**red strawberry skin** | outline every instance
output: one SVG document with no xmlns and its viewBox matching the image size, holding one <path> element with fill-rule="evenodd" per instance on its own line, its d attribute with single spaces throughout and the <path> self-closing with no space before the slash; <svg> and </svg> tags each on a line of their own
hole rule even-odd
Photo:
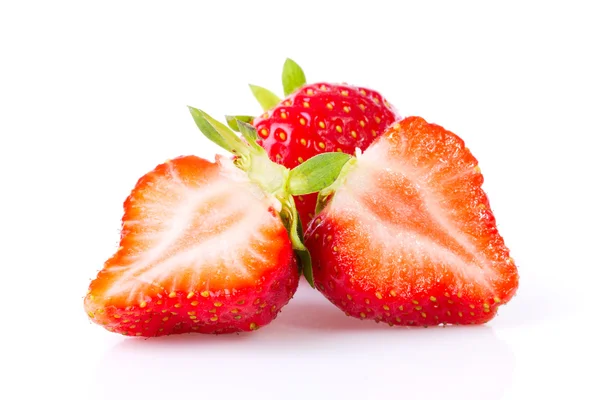
<svg viewBox="0 0 600 400">
<path fill-rule="evenodd" d="M 259 189 L 246 180 L 243 173 L 230 165 L 231 161 L 221 157 L 216 164 L 192 155 L 174 159 L 160 165 L 140 179 L 124 204 L 120 246 L 91 283 L 84 301 L 85 310 L 91 320 L 109 330 L 123 335 L 148 337 L 193 332 L 217 334 L 255 330 L 270 323 L 296 291 L 299 278 L 298 268 L 287 231 L 266 196 L 261 198 Z"/>
<path fill-rule="evenodd" d="M 443 324 L 481 324 L 493 319 L 499 306 L 508 302 L 514 295 L 518 286 L 517 268 L 498 230 L 487 196 L 481 187 L 483 180 L 477 161 L 458 136 L 419 117 L 409 117 L 395 124 L 361 156 L 331 200 L 308 229 L 306 243 L 313 257 L 313 273 L 317 289 L 348 315 L 358 318 L 385 322 L 391 325 L 428 326 Z"/>
<path fill-rule="evenodd" d="M 364 88 L 327 83 L 305 85 L 273 108 L 253 121 L 258 134 L 258 142 L 268 153 L 271 159 L 289 168 L 293 168 L 302 162 L 320 153 L 339 151 L 351 154 L 358 148 L 364 151 L 390 124 L 398 118 L 394 109 L 378 92 Z M 316 203 L 316 194 L 296 197 L 296 204 L 303 226 L 306 227 L 313 215 Z"/>
</svg>

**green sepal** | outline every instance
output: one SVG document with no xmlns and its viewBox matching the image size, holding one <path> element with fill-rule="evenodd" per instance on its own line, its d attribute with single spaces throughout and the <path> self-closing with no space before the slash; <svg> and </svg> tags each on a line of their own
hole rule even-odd
<svg viewBox="0 0 600 400">
<path fill-rule="evenodd" d="M 309 252 L 304 243 L 303 231 L 300 219 L 295 204 L 293 197 L 291 195 L 284 203 L 281 215 L 282 220 L 288 231 L 293 250 L 298 260 L 300 273 L 304 276 L 309 285 L 314 288 L 314 283 L 311 257 Z"/>
<path fill-rule="evenodd" d="M 339 173 L 334 180 L 333 183 L 319 191 L 315 210 L 315 215 L 318 215 L 323 210 L 337 190 L 344 182 L 348 174 L 354 167 L 356 165 L 357 159 L 356 157 L 350 156 L 348 160 L 344 163 L 338 171 Z"/>
<path fill-rule="evenodd" d="M 254 96 L 264 111 L 267 111 L 276 106 L 281 100 L 279 97 L 269 90 L 262 87 L 250 84 L 249 86 Z"/>
<path fill-rule="evenodd" d="M 237 132 L 240 132 L 237 121 L 242 121 L 251 124 L 254 119 L 254 117 L 250 116 L 246 116 L 238 115 L 234 116 L 226 115 L 225 117 L 228 125 L 231 129 Z"/>
<path fill-rule="evenodd" d="M 261 152 L 265 150 L 258 145 L 256 141 L 258 137 L 256 130 L 253 126 L 247 123 L 242 121 L 238 121 L 239 131 L 247 142 L 253 147 Z"/>
<path fill-rule="evenodd" d="M 318 192 L 332 185 L 338 177 L 343 167 L 353 156 L 340 152 L 330 152 L 328 153 L 322 153 L 313 157 L 291 170 L 288 184 L 290 193 L 295 196 L 308 194 Z"/>
<path fill-rule="evenodd" d="M 306 84 L 306 78 L 304 72 L 300 66 L 296 62 L 289 58 L 287 58 L 284 64 L 282 74 L 282 83 L 285 97 L 286 96 L 290 95 L 298 89 Z"/>
</svg>

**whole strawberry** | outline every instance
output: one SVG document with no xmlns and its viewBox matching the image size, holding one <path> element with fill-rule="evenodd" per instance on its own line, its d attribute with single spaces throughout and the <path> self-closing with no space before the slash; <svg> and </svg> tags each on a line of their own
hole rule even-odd
<svg viewBox="0 0 600 400">
<path fill-rule="evenodd" d="M 251 121 L 258 133 L 258 143 L 265 148 L 271 159 L 287 167 L 292 168 L 318 154 L 326 152 L 342 152 L 353 155 L 357 148 L 364 150 L 393 122 L 399 118 L 392 106 L 377 92 L 369 89 L 342 84 L 326 83 L 306 84 L 305 74 L 293 60 L 287 59 L 284 65 L 282 76 L 284 91 L 286 98 L 282 101 L 273 93 L 260 87 L 251 85 L 251 89 L 265 112 L 259 117 L 246 119 Z M 296 198 L 297 206 L 304 228 L 313 216 L 316 203 L 316 194 Z"/>
<path fill-rule="evenodd" d="M 91 320 L 111 331 L 130 336 L 159 336 L 189 332 L 212 333 L 226 333 L 255 330 L 270 323 L 294 295 L 299 281 L 299 261 L 310 271 L 310 258 L 302 242 L 292 195 L 320 189 L 313 183 L 319 181 L 325 186 L 333 181 L 322 180 L 323 174 L 309 164 L 292 171 L 269 160 L 264 150 L 255 143 L 255 130 L 240 123 L 246 143 L 226 127 L 199 110 L 191 109 L 195 122 L 207 137 L 236 155 L 235 159 L 218 156 L 216 164 L 195 156 L 178 157 L 161 164 L 140 179 L 124 203 L 120 247 L 104 264 L 102 269 L 91 283 L 84 301 L 85 309 Z M 339 154 L 323 159 L 323 167 L 330 168 Z M 311 170 L 316 172 L 320 179 L 315 180 L 303 174 Z M 314 188 L 308 187 L 306 182 L 312 182 Z"/>
<path fill-rule="evenodd" d="M 443 324 L 479 324 L 487 322 L 495 316 L 499 306 L 507 303 L 514 295 L 519 284 L 517 268 L 499 232 L 486 194 L 482 188 L 483 178 L 477 161 L 457 135 L 418 117 L 409 117 L 394 124 L 361 155 L 347 162 L 335 183 L 320 193 L 318 209 L 323 209 L 308 228 L 306 244 L 312 255 L 314 280 L 317 288 L 333 303 L 352 317 L 386 322 L 391 325 L 425 326 Z"/>
</svg>

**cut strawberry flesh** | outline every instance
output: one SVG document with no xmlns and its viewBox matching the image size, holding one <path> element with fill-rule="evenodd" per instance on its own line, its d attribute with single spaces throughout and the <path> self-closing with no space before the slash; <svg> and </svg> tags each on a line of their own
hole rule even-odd
<svg viewBox="0 0 600 400">
<path fill-rule="evenodd" d="M 330 286 L 353 287 L 351 296 L 355 297 L 361 293 L 378 293 L 376 301 L 385 299 L 387 307 L 402 307 L 405 313 L 415 311 L 417 315 L 406 320 L 428 320 L 428 325 L 443 322 L 458 323 L 475 317 L 478 310 L 482 321 L 488 319 L 497 304 L 507 302 L 515 292 L 518 278 L 515 265 L 499 233 L 486 195 L 481 187 L 483 180 L 475 159 L 457 136 L 420 118 L 410 117 L 397 124 L 363 154 L 329 204 L 313 225 L 309 234 L 308 247 L 318 253 L 312 256 L 318 260 L 315 266 L 315 281 L 327 290 L 334 302 L 348 301 Z M 423 312 L 423 302 L 430 304 L 431 312 Z M 457 309 L 465 303 L 466 307 L 459 316 Z M 364 313 L 363 307 L 358 307 L 357 314 Z M 430 298 L 442 301 L 431 304 Z"/>
<path fill-rule="evenodd" d="M 176 325 L 180 331 L 191 331 L 194 325 L 198 331 L 233 330 L 248 306 L 258 299 L 257 312 L 263 304 L 259 292 L 269 296 L 268 307 L 276 311 L 289 300 L 297 282 L 297 269 L 288 235 L 270 200 L 238 170 L 191 156 L 176 159 L 160 165 L 155 170 L 141 178 L 124 204 L 123 226 L 119 250 L 107 261 L 92 284 L 85 303 L 86 309 L 95 322 L 105 324 L 122 333 L 152 335 L 172 333 Z M 263 317 L 253 319 L 253 326 L 266 323 Z M 269 292 L 276 281 L 278 286 L 274 293 Z M 147 323 L 127 324 L 138 319 Z M 208 313 L 212 308 L 220 312 Z"/>
</svg>

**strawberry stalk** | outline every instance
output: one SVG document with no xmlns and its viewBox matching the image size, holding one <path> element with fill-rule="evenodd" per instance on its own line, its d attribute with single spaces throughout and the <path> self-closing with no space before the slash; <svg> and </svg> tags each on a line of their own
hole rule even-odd
<svg viewBox="0 0 600 400">
<path fill-rule="evenodd" d="M 235 123 L 244 140 L 237 135 L 228 127 L 198 108 L 188 107 L 198 128 L 208 139 L 234 155 L 234 165 L 247 173 L 250 180 L 262 188 L 265 192 L 274 196 L 280 204 L 279 214 L 289 234 L 290 240 L 298 258 L 301 270 L 309 284 L 314 287 L 310 254 L 304 245 L 302 226 L 296 208 L 293 196 L 318 192 L 332 185 L 351 156 L 337 152 L 320 154 L 291 170 L 270 160 L 265 150 L 256 143 L 257 136 L 255 128 L 251 125 L 241 120 L 229 121 L 230 126 Z"/>
</svg>

